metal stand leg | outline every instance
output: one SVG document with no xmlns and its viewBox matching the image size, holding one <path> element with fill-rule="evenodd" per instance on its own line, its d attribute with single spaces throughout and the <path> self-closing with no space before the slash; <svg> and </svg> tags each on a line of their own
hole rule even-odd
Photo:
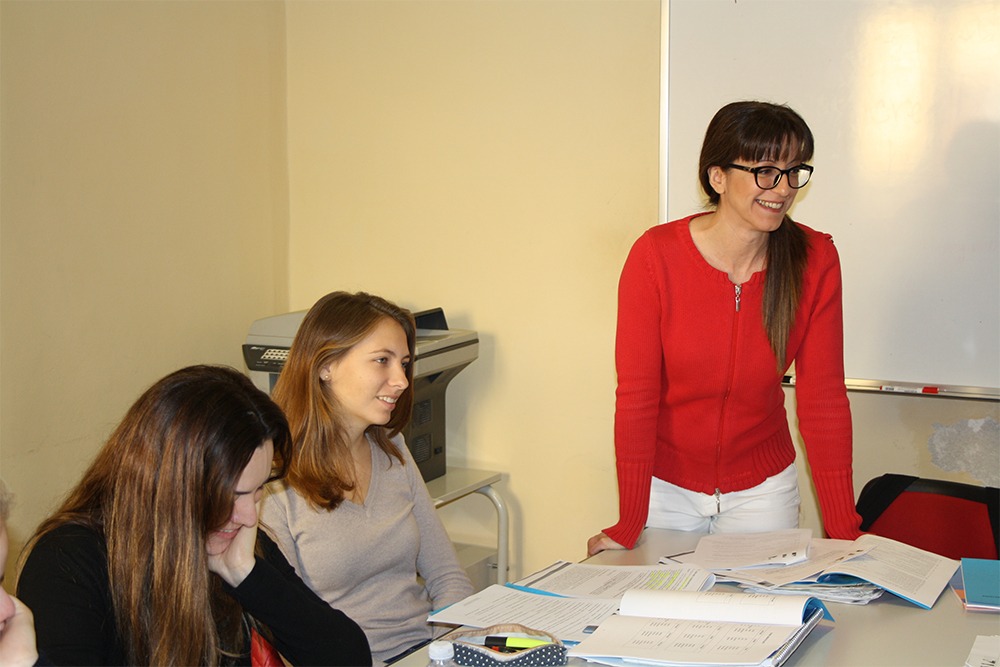
<svg viewBox="0 0 1000 667">
<path fill-rule="evenodd" d="M 496 509 L 498 517 L 497 552 L 497 583 L 503 585 L 507 582 L 508 566 L 509 532 L 509 516 L 506 503 L 502 497 L 493 487 L 488 485 L 480 488 L 475 491 L 490 499 Z"/>
</svg>

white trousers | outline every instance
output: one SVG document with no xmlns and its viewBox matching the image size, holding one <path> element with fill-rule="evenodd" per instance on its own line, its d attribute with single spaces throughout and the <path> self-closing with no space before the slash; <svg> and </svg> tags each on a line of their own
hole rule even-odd
<svg viewBox="0 0 1000 667">
<path fill-rule="evenodd" d="M 761 532 L 798 527 L 800 499 L 795 463 L 751 489 L 715 495 L 691 491 L 654 477 L 652 478 L 649 513 L 647 527 L 714 533 L 721 532 Z"/>
</svg>

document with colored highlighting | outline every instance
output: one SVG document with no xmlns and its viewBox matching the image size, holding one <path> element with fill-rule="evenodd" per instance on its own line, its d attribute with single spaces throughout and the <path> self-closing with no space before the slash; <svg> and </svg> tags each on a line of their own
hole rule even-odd
<svg viewBox="0 0 1000 667">
<path fill-rule="evenodd" d="M 697 566 L 672 563 L 649 566 L 603 565 L 558 561 L 552 565 L 517 582 L 513 586 L 530 591 L 569 597 L 598 598 L 620 598 L 626 591 L 634 589 L 659 590 L 707 590 L 715 584 L 715 575 Z"/>
</svg>

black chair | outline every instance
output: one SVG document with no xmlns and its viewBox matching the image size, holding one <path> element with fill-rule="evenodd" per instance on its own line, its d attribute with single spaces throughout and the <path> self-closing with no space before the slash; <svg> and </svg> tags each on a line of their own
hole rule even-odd
<svg viewBox="0 0 1000 667">
<path fill-rule="evenodd" d="M 925 479 L 912 476 L 890 473 L 872 479 L 863 488 L 857 502 L 857 510 L 863 520 L 860 529 L 955 559 L 970 558 L 998 559 L 1000 555 L 1000 489 L 940 480 Z"/>
</svg>

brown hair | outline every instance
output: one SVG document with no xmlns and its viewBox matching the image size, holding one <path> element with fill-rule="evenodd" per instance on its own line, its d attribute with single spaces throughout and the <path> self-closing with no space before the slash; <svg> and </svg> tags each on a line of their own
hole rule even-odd
<svg viewBox="0 0 1000 667">
<path fill-rule="evenodd" d="M 345 355 L 387 318 L 399 324 L 405 334 L 411 360 L 415 355 L 415 325 L 412 313 L 382 298 L 362 292 L 350 293 L 339 291 L 328 294 L 315 303 L 305 316 L 294 339 L 285 364 L 272 392 L 274 399 L 287 415 L 291 429 L 294 453 L 288 470 L 287 483 L 314 506 L 331 510 L 337 507 L 354 485 L 349 451 L 339 407 L 320 379 L 320 370 Z M 413 400 L 412 363 L 406 367 L 407 388 L 399 398 L 388 424 L 368 426 L 366 433 L 386 455 L 403 462 L 402 456 L 390 439 L 399 433 L 409 422 Z"/>
<path fill-rule="evenodd" d="M 0 478 L 0 521 L 6 521 L 9 515 L 10 509 L 13 503 L 13 496 L 8 490 L 2 478 Z M 5 565 L 0 562 L 0 569 Z"/>
<path fill-rule="evenodd" d="M 812 157 L 814 149 L 813 135 L 802 117 L 788 106 L 754 101 L 729 103 L 718 111 L 707 128 L 699 162 L 699 180 L 711 206 L 717 206 L 721 196 L 710 186 L 709 173 L 710 167 L 723 167 L 739 159 L 753 162 L 772 161 L 790 157 L 804 163 Z M 764 325 L 772 349 L 777 359 L 778 373 L 785 369 L 788 337 L 796 315 L 807 257 L 808 243 L 805 232 L 786 215 L 779 228 L 769 234 L 766 255 L 766 273 L 762 310 Z"/>
<path fill-rule="evenodd" d="M 119 634 L 122 639 L 128 664 L 179 665 L 217 665 L 222 655 L 232 655 L 244 646 L 243 614 L 238 604 L 221 590 L 221 580 L 208 571 L 206 542 L 209 532 L 224 524 L 231 514 L 237 481 L 256 450 L 268 440 L 274 443 L 276 476 L 281 476 L 290 453 L 290 438 L 287 423 L 279 408 L 244 375 L 229 367 L 193 366 L 172 373 L 154 384 L 132 405 L 80 481 L 56 512 L 42 523 L 22 556 L 22 563 L 40 538 L 64 523 L 87 526 L 102 535 L 106 541 L 110 592 Z"/>
</svg>

